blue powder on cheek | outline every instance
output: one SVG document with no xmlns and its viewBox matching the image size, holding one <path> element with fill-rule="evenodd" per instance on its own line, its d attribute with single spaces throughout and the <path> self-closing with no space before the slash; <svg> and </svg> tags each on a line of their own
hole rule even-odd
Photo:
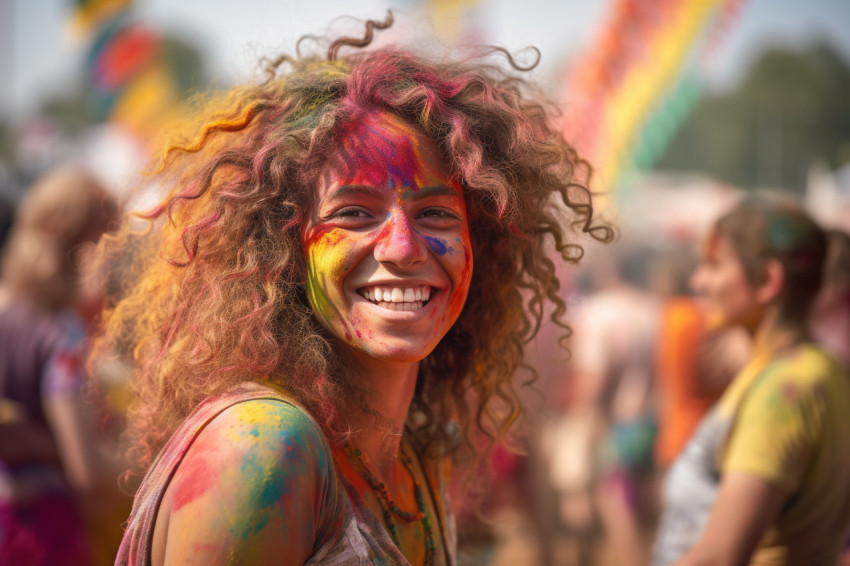
<svg viewBox="0 0 850 566">
<path fill-rule="evenodd" d="M 442 256 L 446 254 L 446 252 L 451 250 L 451 248 L 448 248 L 444 240 L 439 239 L 434 237 L 426 236 L 425 239 L 429 246 L 432 251 L 438 255 Z"/>
</svg>

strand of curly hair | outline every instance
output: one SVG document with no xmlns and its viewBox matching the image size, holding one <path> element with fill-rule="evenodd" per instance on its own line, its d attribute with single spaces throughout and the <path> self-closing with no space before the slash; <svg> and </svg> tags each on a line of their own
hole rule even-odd
<svg viewBox="0 0 850 566">
<path fill-rule="evenodd" d="M 589 183 L 590 168 L 551 124 L 552 109 L 527 82 L 488 62 L 432 62 L 401 49 L 367 50 L 373 31 L 393 23 L 368 22 L 365 37 L 336 39 L 325 58 L 315 55 L 283 57 L 269 63 L 265 83 L 234 88 L 225 95 L 198 100 L 195 118 L 165 145 L 154 179 L 170 190 L 157 208 L 141 216 L 149 225 L 140 230 L 138 219 L 128 219 L 120 231 L 101 242 L 103 265 L 130 253 L 124 289 L 105 312 L 103 330 L 91 354 L 132 356 L 134 401 L 129 412 L 130 461 L 143 470 L 174 429 L 203 399 L 250 379 L 285 389 L 313 413 L 332 442 L 344 441 L 353 417 L 349 394 L 359 393 L 310 310 L 303 291 L 306 269 L 300 238 L 303 220 L 313 204 L 316 182 L 341 126 L 372 110 L 388 110 L 424 130 L 434 140 L 466 194 L 475 266 L 467 302 L 459 319 L 432 354 L 422 362 L 412 412 L 419 414 L 411 434 L 425 453 L 436 455 L 436 447 L 458 446 L 448 422 L 455 421 L 467 446 L 476 427 L 492 438 L 502 438 L 521 412 L 513 377 L 523 360 L 523 348 L 539 328 L 547 301 L 555 306 L 550 318 L 568 332 L 554 264 L 547 247 L 569 262 L 577 262 L 584 252 L 577 239 L 582 232 L 605 242 L 614 236 L 611 228 L 595 221 Z"/>
</svg>

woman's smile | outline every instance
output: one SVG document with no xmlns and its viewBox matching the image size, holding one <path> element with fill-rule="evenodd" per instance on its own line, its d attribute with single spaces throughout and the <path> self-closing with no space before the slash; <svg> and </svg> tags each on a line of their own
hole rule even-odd
<svg viewBox="0 0 850 566">
<path fill-rule="evenodd" d="M 413 287 L 371 286 L 360 289 L 358 293 L 368 301 L 382 308 L 397 312 L 401 311 L 408 312 L 420 311 L 430 299 L 431 291 L 431 287 L 426 285 Z"/>
</svg>

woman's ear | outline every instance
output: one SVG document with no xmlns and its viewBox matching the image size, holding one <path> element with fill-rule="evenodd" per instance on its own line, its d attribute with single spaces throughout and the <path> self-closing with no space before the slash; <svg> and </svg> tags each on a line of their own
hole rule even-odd
<svg viewBox="0 0 850 566">
<path fill-rule="evenodd" d="M 755 297 L 758 302 L 762 304 L 767 304 L 774 301 L 782 293 L 785 278 L 784 269 L 781 263 L 776 259 L 768 259 L 764 266 L 764 281 L 755 288 Z"/>
</svg>

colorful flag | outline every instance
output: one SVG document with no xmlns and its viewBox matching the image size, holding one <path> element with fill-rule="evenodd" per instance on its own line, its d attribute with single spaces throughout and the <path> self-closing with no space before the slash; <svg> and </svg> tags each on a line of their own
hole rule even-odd
<svg viewBox="0 0 850 566">
<path fill-rule="evenodd" d="M 698 99 L 702 88 L 702 75 L 741 6 L 743 0 L 615 0 L 608 20 L 598 38 L 578 60 L 568 79 L 564 134 L 595 165 L 599 187 L 610 193 L 621 190 L 631 171 L 652 167 Z"/>
</svg>

